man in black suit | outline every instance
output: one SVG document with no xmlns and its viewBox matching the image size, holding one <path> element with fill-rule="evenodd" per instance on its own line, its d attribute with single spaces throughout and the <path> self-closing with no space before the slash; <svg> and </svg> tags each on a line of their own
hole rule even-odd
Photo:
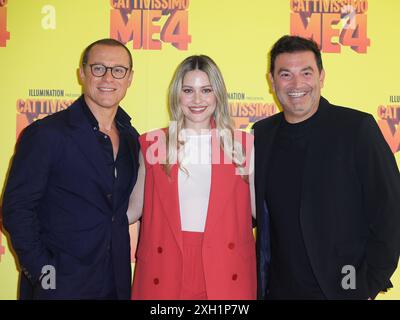
<svg viewBox="0 0 400 320">
<path fill-rule="evenodd" d="M 20 299 L 129 299 L 131 284 L 130 244 L 127 213 L 129 198 L 137 177 L 139 144 L 137 131 L 130 125 L 130 118 L 119 105 L 132 81 L 133 73 L 132 57 L 128 49 L 121 43 L 112 39 L 102 39 L 91 44 L 84 51 L 79 73 L 83 86 L 83 95 L 66 110 L 37 121 L 26 128 L 18 142 L 3 199 L 3 221 L 18 257 L 21 268 Z"/>
<path fill-rule="evenodd" d="M 255 177 L 257 220 L 258 295 L 260 299 L 364 299 L 373 298 L 381 291 L 391 286 L 390 278 L 397 266 L 400 246 L 400 178 L 395 159 L 371 115 L 351 109 L 333 105 L 320 95 L 325 76 L 320 51 L 315 42 L 296 36 L 284 36 L 276 42 L 271 51 L 269 81 L 284 111 L 254 124 L 255 146 Z"/>
</svg>

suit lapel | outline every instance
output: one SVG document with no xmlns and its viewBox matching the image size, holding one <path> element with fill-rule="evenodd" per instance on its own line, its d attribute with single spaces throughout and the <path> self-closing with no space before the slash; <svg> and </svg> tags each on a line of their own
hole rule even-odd
<svg viewBox="0 0 400 320">
<path fill-rule="evenodd" d="M 269 171 L 269 165 L 274 142 L 279 127 L 283 118 L 283 113 L 281 113 L 268 120 L 273 122 L 267 126 L 259 128 L 255 127 L 254 137 L 255 151 L 255 187 L 256 193 L 257 223 L 257 233 L 258 279 L 259 283 L 258 292 L 259 297 L 265 297 L 268 280 L 268 273 L 271 256 L 271 251 L 269 235 L 270 223 L 270 217 L 265 199 L 267 178 Z"/>
<path fill-rule="evenodd" d="M 267 130 L 261 131 L 256 131 L 254 140 L 255 148 L 255 183 L 257 192 L 257 196 L 264 201 L 265 195 L 265 184 L 268 174 L 269 162 L 271 157 L 271 153 L 276 134 L 282 120 L 283 115 L 284 114 L 280 113 L 275 120 L 272 126 L 268 127 L 268 132 Z"/>
<path fill-rule="evenodd" d="M 167 221 L 179 248 L 183 251 L 182 231 L 181 227 L 180 214 L 179 198 L 178 185 L 178 165 L 172 165 L 170 176 L 168 177 L 163 171 L 161 165 L 153 169 L 161 170 L 160 175 L 155 175 L 157 180 L 155 185 L 158 186 L 155 193 L 160 197 L 160 201 L 163 208 L 162 213 L 164 213 Z"/>
<path fill-rule="evenodd" d="M 129 156 L 132 160 L 133 165 L 135 169 L 139 168 L 138 149 L 139 151 L 137 137 L 135 133 L 130 127 L 129 129 L 120 134 L 120 138 L 123 135 L 128 145 L 128 150 Z M 129 191 L 131 189 L 136 182 L 137 175 L 137 171 L 135 175 L 134 174 L 135 179 L 131 179 L 129 187 Z"/>
<path fill-rule="evenodd" d="M 135 135 L 130 131 L 132 130 L 127 130 L 124 134 L 126 138 L 126 140 L 128 144 L 129 154 L 132 159 L 134 164 L 138 166 L 139 165 L 138 152 L 138 143 L 137 138 L 135 141 Z"/>
</svg>

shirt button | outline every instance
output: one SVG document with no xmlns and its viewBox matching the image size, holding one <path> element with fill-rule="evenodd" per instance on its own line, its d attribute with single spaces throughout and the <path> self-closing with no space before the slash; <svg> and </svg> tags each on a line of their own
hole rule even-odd
<svg viewBox="0 0 400 320">
<path fill-rule="evenodd" d="M 158 278 L 154 278 L 153 281 L 154 284 L 157 285 L 159 284 L 159 279 Z"/>
<path fill-rule="evenodd" d="M 97 131 L 98 129 L 95 125 L 93 128 L 94 131 Z"/>
<path fill-rule="evenodd" d="M 231 243 L 228 244 L 228 248 L 232 250 L 235 248 L 235 244 L 231 242 Z"/>
<path fill-rule="evenodd" d="M 160 255 L 163 251 L 163 248 L 162 247 L 158 247 L 157 250 L 157 251 Z"/>
<path fill-rule="evenodd" d="M 104 139 L 108 139 L 108 136 L 106 135 L 104 135 Z"/>
<path fill-rule="evenodd" d="M 232 280 L 235 281 L 237 280 L 238 276 L 237 274 L 233 274 L 232 276 Z"/>
</svg>

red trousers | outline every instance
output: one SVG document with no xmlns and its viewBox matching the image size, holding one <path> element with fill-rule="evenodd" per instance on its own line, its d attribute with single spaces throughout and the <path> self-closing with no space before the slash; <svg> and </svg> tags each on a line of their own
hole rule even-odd
<svg viewBox="0 0 400 320">
<path fill-rule="evenodd" d="M 207 296 L 202 257 L 202 250 L 203 232 L 194 232 L 182 231 L 183 239 L 183 283 L 181 297 L 182 300 L 206 300 Z"/>
</svg>

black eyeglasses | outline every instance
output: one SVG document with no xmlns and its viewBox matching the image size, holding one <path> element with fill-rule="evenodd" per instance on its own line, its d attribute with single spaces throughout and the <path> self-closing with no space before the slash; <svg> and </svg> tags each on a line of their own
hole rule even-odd
<svg viewBox="0 0 400 320">
<path fill-rule="evenodd" d="M 121 79 L 125 77 L 129 68 L 122 66 L 107 67 L 101 64 L 89 64 L 90 67 L 92 75 L 96 77 L 101 77 L 105 75 L 108 69 L 112 70 L 111 71 L 112 76 L 116 79 Z"/>
</svg>

